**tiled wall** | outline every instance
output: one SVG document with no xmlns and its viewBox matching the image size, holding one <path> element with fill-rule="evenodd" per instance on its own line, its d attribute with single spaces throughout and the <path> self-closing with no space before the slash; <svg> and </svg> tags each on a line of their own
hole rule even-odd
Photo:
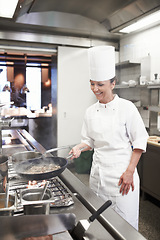
<svg viewBox="0 0 160 240">
<path fill-rule="evenodd" d="M 150 55 L 151 59 L 151 67 L 150 65 L 151 71 L 150 78 L 154 80 L 154 74 L 157 72 L 160 78 L 160 26 L 157 26 L 152 28 L 135 34 L 126 35 L 120 39 L 120 61 L 124 61 L 128 60 L 138 62 L 136 61 L 141 62 L 141 59 Z"/>
<path fill-rule="evenodd" d="M 118 70 L 117 68 L 116 72 L 118 83 L 119 84 L 123 83 L 121 82 L 123 81 L 128 82 L 130 80 L 135 80 L 137 84 L 138 82 L 139 84 L 140 72 L 140 65 L 138 66 L 137 64 L 136 66 L 128 67 L 124 68 L 124 67 Z"/>
<path fill-rule="evenodd" d="M 142 62 L 144 58 L 150 56 L 150 65 L 147 67 L 150 74 L 150 80 L 153 80 L 155 78 L 154 74 L 158 72 L 158 78 L 160 78 L 160 26 L 157 26 L 135 34 L 129 34 L 122 37 L 120 41 L 120 52 L 119 56 L 120 62 L 128 61 L 128 60 L 132 62 Z M 139 82 L 139 78 L 141 74 L 141 70 L 138 65 L 135 67 L 123 69 L 119 75 L 118 73 L 118 77 L 119 77 L 121 82 L 123 81 L 127 81 L 132 79 L 137 81 L 138 82 Z M 134 89 L 129 89 L 127 88 L 122 90 L 122 89 L 118 90 L 119 95 L 127 99 L 134 100 L 140 99 L 141 97 L 142 92 L 136 88 Z M 146 127 L 148 128 L 149 126 L 149 117 L 150 115 L 148 110 L 144 110 L 143 108 L 139 108 L 139 110 L 144 121 Z"/>
</svg>

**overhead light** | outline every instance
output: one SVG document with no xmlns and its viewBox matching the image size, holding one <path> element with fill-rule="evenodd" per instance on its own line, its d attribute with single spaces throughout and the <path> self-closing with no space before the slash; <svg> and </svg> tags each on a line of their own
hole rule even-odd
<svg viewBox="0 0 160 240">
<path fill-rule="evenodd" d="M 137 21 L 137 22 L 130 25 L 120 30 L 119 32 L 124 33 L 129 33 L 140 29 L 144 27 L 146 27 L 150 25 L 159 21 L 160 21 L 160 11 L 158 11 L 154 13 L 147 16 L 142 19 Z"/>
<path fill-rule="evenodd" d="M 0 17 L 8 18 L 12 18 L 16 9 L 18 1 L 19 0 L 0 0 Z"/>
<path fill-rule="evenodd" d="M 0 51 L 3 52 L 7 52 L 5 51 L 9 50 L 24 51 L 22 52 L 27 51 L 29 51 L 34 52 L 32 51 L 38 52 L 36 51 L 41 52 L 46 52 L 55 53 L 58 51 L 54 48 L 49 48 L 51 49 L 47 48 L 42 48 L 28 47 L 12 46 L 10 46 L 0 45 Z"/>
</svg>

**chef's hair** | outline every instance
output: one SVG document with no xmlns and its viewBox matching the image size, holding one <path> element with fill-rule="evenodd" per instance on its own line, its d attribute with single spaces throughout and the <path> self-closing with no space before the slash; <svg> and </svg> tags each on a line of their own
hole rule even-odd
<svg viewBox="0 0 160 240">
<path fill-rule="evenodd" d="M 113 83 L 115 81 L 116 83 L 117 79 L 116 76 L 114 77 L 111 79 L 110 78 L 110 83 Z"/>
</svg>

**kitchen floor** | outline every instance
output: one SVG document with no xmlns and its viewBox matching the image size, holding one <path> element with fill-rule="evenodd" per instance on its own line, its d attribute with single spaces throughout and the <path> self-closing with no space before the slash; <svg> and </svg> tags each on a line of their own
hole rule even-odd
<svg viewBox="0 0 160 240">
<path fill-rule="evenodd" d="M 160 202 L 157 200 L 146 194 L 146 198 L 144 200 L 141 195 L 140 202 L 140 206 L 139 225 L 139 232 L 148 240 L 159 240 L 160 238 Z M 88 186 L 89 178 L 89 174 L 80 174 L 76 173 L 74 168 L 69 169 L 86 185 Z"/>
</svg>

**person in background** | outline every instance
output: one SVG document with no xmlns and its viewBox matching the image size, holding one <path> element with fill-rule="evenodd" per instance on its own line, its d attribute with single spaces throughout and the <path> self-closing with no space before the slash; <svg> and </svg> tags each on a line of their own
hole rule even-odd
<svg viewBox="0 0 160 240">
<path fill-rule="evenodd" d="M 85 115 L 81 135 L 81 143 L 73 147 L 69 154 L 73 154 L 72 159 L 77 158 L 80 156 L 82 148 L 86 147 L 83 151 L 91 150 L 94 149 L 93 159 L 90 176 L 90 188 L 100 197 L 105 201 L 110 199 L 112 202 L 112 208 L 129 223 L 136 229 L 138 230 L 139 207 L 139 178 L 136 167 L 140 158 L 142 153 L 146 151 L 148 135 L 141 117 L 136 107 L 131 101 L 120 98 L 119 96 L 112 93 L 116 83 L 115 70 L 115 51 L 113 46 L 98 46 L 89 49 L 90 79 L 90 86 L 98 101 L 87 109 Z"/>
<path fill-rule="evenodd" d="M 29 92 L 29 90 L 25 84 L 25 80 L 23 74 L 22 75 L 21 73 L 17 75 L 14 80 L 14 85 L 12 87 L 11 98 L 13 102 L 14 100 L 14 105 L 17 107 L 26 107 L 26 92 Z"/>
</svg>

